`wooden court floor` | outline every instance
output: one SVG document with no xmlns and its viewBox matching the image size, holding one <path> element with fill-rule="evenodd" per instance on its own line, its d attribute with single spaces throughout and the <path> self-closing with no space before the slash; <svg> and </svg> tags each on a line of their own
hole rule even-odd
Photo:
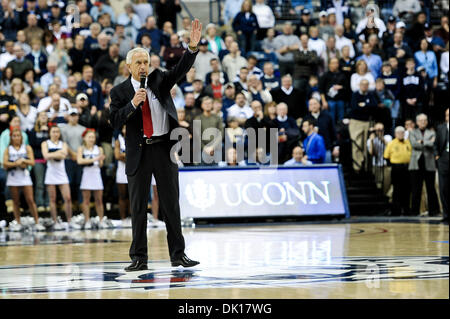
<svg viewBox="0 0 450 319">
<path fill-rule="evenodd" d="M 449 298 L 449 225 L 438 224 L 401 222 L 397 223 L 356 223 L 322 224 L 270 225 L 258 226 L 183 228 L 188 257 L 202 262 L 198 266 L 186 269 L 170 267 L 165 229 L 148 229 L 149 251 L 149 270 L 125 274 L 123 269 L 129 262 L 128 251 L 131 239 L 131 229 L 124 229 L 18 234 L 0 232 L 0 298 L 218 298 L 282 299 L 375 298 L 403 299 L 414 298 Z"/>
</svg>

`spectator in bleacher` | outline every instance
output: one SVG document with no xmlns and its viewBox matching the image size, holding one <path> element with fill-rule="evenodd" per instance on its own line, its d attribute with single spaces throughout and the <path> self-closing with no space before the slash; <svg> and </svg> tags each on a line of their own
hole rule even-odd
<svg viewBox="0 0 450 319">
<path fill-rule="evenodd" d="M 221 99 L 223 94 L 223 85 L 220 81 L 220 72 L 218 71 L 213 71 L 210 76 L 211 78 L 211 83 L 205 87 L 205 94 L 215 99 L 217 98 Z"/>
<path fill-rule="evenodd" d="M 170 36 L 175 33 L 173 27 L 172 23 L 169 21 L 165 21 L 162 28 L 162 41 L 164 48 L 168 47 L 170 44 Z M 163 51 L 164 52 L 163 50 L 160 55 L 163 55 Z"/>
<path fill-rule="evenodd" d="M 16 114 L 20 117 L 21 123 L 21 130 L 27 132 L 31 131 L 34 127 L 37 115 L 37 109 L 33 106 L 30 105 L 30 100 L 29 95 L 24 92 L 19 95 L 18 101 L 17 99 L 18 104 L 18 108 L 16 110 Z"/>
<path fill-rule="evenodd" d="M 337 143 L 336 133 L 334 121 L 327 110 L 321 108 L 319 100 L 315 98 L 310 98 L 308 104 L 309 112 L 304 118 L 304 120 L 311 120 L 311 122 L 315 121 L 316 129 L 318 134 L 321 135 L 324 140 L 326 151 L 325 159 L 325 163 L 332 163 L 332 157 L 337 157 L 339 153 L 339 147 Z"/>
<path fill-rule="evenodd" d="M 408 216 L 410 209 L 410 184 L 404 181 L 410 180 L 408 169 L 408 165 L 410 161 L 412 149 L 410 142 L 405 136 L 405 128 L 401 126 L 395 127 L 395 139 L 388 143 L 384 153 L 384 158 L 388 160 L 391 167 L 391 180 L 393 187 L 393 194 L 391 215 L 395 215 L 400 216 L 402 213 Z"/>
<path fill-rule="evenodd" d="M 318 27 L 314 26 L 309 29 L 308 48 L 308 49 L 316 52 L 317 56 L 321 59 L 325 59 L 326 46 L 326 42 L 321 38 L 323 37 L 319 37 L 319 31 Z M 325 38 L 329 39 L 327 38 L 332 35 L 329 35 Z M 334 31 L 333 34 L 334 36 Z"/>
<path fill-rule="evenodd" d="M 15 2 L 14 15 L 15 22 L 17 30 L 23 30 L 27 25 L 27 15 L 28 13 L 24 6 L 25 1 L 23 0 L 16 0 Z M 27 0 L 27 6 L 28 4 L 29 0 L 28 2 Z"/>
<path fill-rule="evenodd" d="M 189 17 L 185 16 L 182 19 L 182 26 L 179 28 L 178 29 L 177 34 L 182 38 L 186 33 L 189 37 L 189 34 L 191 30 L 191 20 Z"/>
<path fill-rule="evenodd" d="M 246 164 L 244 160 L 238 162 L 237 156 L 237 152 L 235 148 L 233 147 L 231 147 L 226 150 L 225 161 L 220 161 L 218 164 L 219 167 L 236 166 L 246 166 Z"/>
<path fill-rule="evenodd" d="M 34 14 L 29 14 L 27 17 L 27 26 L 24 30 L 26 37 L 26 43 L 31 44 L 32 39 L 42 39 L 44 34 L 44 30 L 40 27 L 38 25 L 38 20 L 36 15 Z"/>
<path fill-rule="evenodd" d="M 101 0 L 94 3 L 89 12 L 92 17 L 95 21 L 97 21 L 99 16 L 100 16 L 104 13 L 108 13 L 110 15 L 111 19 L 111 20 L 114 24 L 116 20 L 115 17 L 115 13 L 112 7 L 107 4 L 105 0 Z"/>
<path fill-rule="evenodd" d="M 60 39 L 56 42 L 54 50 L 52 52 L 49 56 L 49 60 L 57 61 L 57 72 L 59 73 L 68 74 L 68 70 L 69 70 L 72 64 L 72 61 L 66 50 L 65 45 L 65 41 L 64 39 Z"/>
<path fill-rule="evenodd" d="M 234 31 L 237 35 L 238 39 L 239 47 L 241 51 L 244 56 L 249 52 L 254 51 L 256 47 L 256 35 L 258 31 L 259 27 L 257 17 L 252 11 L 253 6 L 251 0 L 244 0 L 241 7 L 241 11 L 234 17 L 232 25 Z"/>
<path fill-rule="evenodd" d="M 368 43 L 364 43 L 363 45 L 362 52 L 363 54 L 356 59 L 357 61 L 361 60 L 365 61 L 368 67 L 368 68 L 372 74 L 374 79 L 378 78 L 381 72 L 382 60 L 380 56 L 372 53 L 372 46 Z"/>
<path fill-rule="evenodd" d="M 102 32 L 101 32 L 98 37 L 98 44 L 94 49 L 90 50 L 89 49 L 90 58 L 91 56 L 92 65 L 94 65 L 98 62 L 99 58 L 103 55 L 108 54 L 109 41 L 109 37 L 106 33 Z"/>
<path fill-rule="evenodd" d="M 69 76 L 67 80 L 68 86 L 67 90 L 65 92 L 61 94 L 61 97 L 63 97 L 69 100 L 70 104 L 74 107 L 76 103 L 76 97 L 78 93 L 77 88 L 76 90 L 77 82 L 76 77 L 72 75 L 70 76 Z"/>
<path fill-rule="evenodd" d="M 312 165 L 313 163 L 312 161 L 308 160 L 307 156 L 304 155 L 304 149 L 300 146 L 296 146 L 292 151 L 292 158 L 284 163 L 284 166 L 297 166 Z"/>
<path fill-rule="evenodd" d="M 347 95 L 351 93 L 351 77 L 352 75 L 355 71 L 355 61 L 354 59 L 350 57 L 350 46 L 346 45 L 341 49 L 341 57 L 339 60 L 339 71 L 343 73 L 346 78 L 346 85 L 344 89 L 347 94 Z M 350 99 L 345 99 L 348 100 Z"/>
<path fill-rule="evenodd" d="M 220 51 L 225 48 L 225 44 L 221 37 L 216 34 L 217 30 L 216 29 L 216 25 L 213 23 L 211 23 L 206 26 L 205 31 L 205 38 L 208 42 L 208 50 L 210 51 L 217 56 L 218 56 Z"/>
<path fill-rule="evenodd" d="M 231 145 L 234 147 L 238 147 L 239 144 L 241 148 L 244 144 L 244 130 L 239 124 L 238 120 L 234 117 L 233 118 L 232 116 L 227 118 L 227 126 L 225 129 L 224 137 L 224 141 L 225 145 Z"/>
<path fill-rule="evenodd" d="M 355 51 L 352 43 L 350 39 L 346 38 L 344 35 L 344 29 L 343 25 L 338 24 L 335 28 L 335 46 L 340 52 L 342 54 L 342 48 L 347 45 L 350 51 L 349 54 L 350 59 L 355 57 Z"/>
<path fill-rule="evenodd" d="M 329 19 L 327 11 L 322 10 L 319 14 L 319 22 L 317 25 L 317 37 L 323 40 L 326 40 L 329 36 L 334 35 L 334 26 L 329 25 Z M 310 27 L 310 33 L 309 33 L 311 36 L 311 29 Z"/>
<path fill-rule="evenodd" d="M 329 61 L 333 58 L 337 58 L 339 61 L 340 55 L 340 49 L 339 51 L 336 47 L 336 40 L 334 36 L 329 36 L 326 42 L 326 52 L 325 50 L 323 65 L 325 66 L 325 70 L 326 72 L 326 67 L 329 63 Z"/>
<path fill-rule="evenodd" d="M 318 68 L 323 62 L 317 54 L 310 46 L 308 35 L 304 34 L 300 38 L 300 42 L 299 46 L 294 45 L 290 48 L 295 51 L 293 52 L 294 62 L 294 71 L 293 75 L 294 79 L 294 87 L 300 91 L 304 92 L 310 76 L 318 73 Z"/>
<path fill-rule="evenodd" d="M 268 89 L 270 91 L 273 89 L 278 88 L 280 85 L 280 77 L 275 75 L 274 67 L 272 62 L 265 62 L 263 68 L 263 76 L 261 79 L 264 89 Z"/>
<path fill-rule="evenodd" d="M 211 78 L 212 72 L 218 72 L 219 74 L 219 80 L 222 85 L 223 85 L 229 82 L 228 76 L 227 73 L 226 73 L 220 69 L 220 63 L 218 59 L 216 58 L 214 58 L 210 60 L 210 64 L 212 71 L 206 74 L 205 79 L 205 85 L 209 85 L 211 82 Z"/>
<path fill-rule="evenodd" d="M 381 59 L 382 61 L 385 60 L 386 56 L 386 54 L 382 48 L 378 37 L 376 34 L 370 34 L 368 37 L 368 42 L 370 45 L 372 50 L 371 51 L 373 55 L 378 55 Z"/>
<path fill-rule="evenodd" d="M 218 59 L 218 57 L 214 54 L 212 52 L 208 51 L 208 41 L 205 39 L 201 39 L 198 45 L 199 49 L 196 59 L 193 66 L 195 68 L 196 72 L 196 79 L 199 79 L 204 82 L 205 80 L 206 74 L 212 71 L 212 68 L 210 62 L 211 59 Z"/>
<path fill-rule="evenodd" d="M 126 80 L 130 75 L 129 70 L 126 66 L 126 62 L 127 61 L 123 60 L 119 63 L 118 70 L 117 76 L 114 79 L 113 84 L 114 86 L 119 84 Z"/>
<path fill-rule="evenodd" d="M 47 62 L 47 57 L 44 53 L 41 48 L 41 41 L 38 39 L 33 39 L 31 43 L 31 51 L 29 54 L 25 56 L 25 58 L 31 61 L 33 66 L 33 69 L 36 75 L 37 79 L 38 79 L 44 74 L 47 72 L 46 66 Z"/>
<path fill-rule="evenodd" d="M 445 47 L 446 45 L 443 39 L 434 35 L 433 36 L 433 31 L 432 26 L 428 23 L 425 24 L 424 36 L 429 44 L 430 48 L 434 51 L 437 57 L 439 57 L 441 53 L 445 51 Z"/>
<path fill-rule="evenodd" d="M 14 78 L 11 83 L 11 95 L 14 99 L 14 104 L 19 105 L 19 96 L 23 93 L 27 93 L 28 90 L 29 92 L 29 87 L 27 91 L 25 88 L 24 82 L 19 78 Z"/>
<path fill-rule="evenodd" d="M 1 0 L 0 15 L 0 28 L 2 29 L 2 33 L 4 34 L 7 39 L 15 40 L 16 38 L 16 24 L 14 10 L 9 0 L 3 0 L 2 2 Z"/>
<path fill-rule="evenodd" d="M 137 29 L 138 31 L 141 27 L 142 23 L 140 17 L 134 11 L 133 6 L 131 3 L 127 3 L 124 7 L 125 11 L 118 16 L 117 23 L 118 24 L 125 26 L 125 28 L 134 28 L 137 35 Z"/>
<path fill-rule="evenodd" d="M 257 0 L 253 6 L 253 12 L 256 16 L 259 28 L 258 27 L 257 40 L 261 40 L 265 38 L 267 33 L 267 30 L 275 26 L 275 17 L 272 10 L 269 6 L 265 4 L 265 0 Z"/>
<path fill-rule="evenodd" d="M 186 78 L 184 82 L 180 84 L 180 88 L 184 94 L 193 92 L 193 83 L 196 78 L 196 71 L 194 67 L 192 67 L 188 72 L 187 71 Z"/>
<path fill-rule="evenodd" d="M 231 106 L 227 109 L 227 121 L 229 117 L 233 117 L 238 121 L 239 125 L 239 126 L 243 127 L 245 124 L 246 120 L 252 117 L 253 116 L 253 112 L 252 108 L 248 105 L 248 102 L 245 96 L 242 92 L 240 92 L 236 94 L 235 104 Z"/>
<path fill-rule="evenodd" d="M 293 47 L 297 44 L 297 48 L 300 47 L 300 41 L 298 37 L 293 34 L 293 28 L 291 23 L 287 22 L 283 26 L 283 34 L 276 36 L 274 41 L 275 49 L 276 49 L 275 53 L 279 62 L 279 70 L 281 75 L 290 74 L 294 74 L 294 54 L 291 49 Z"/>
<path fill-rule="evenodd" d="M 233 22 L 232 21 L 235 17 L 240 11 L 243 1 L 244 0 L 225 0 L 224 8 L 223 13 L 224 20 L 224 24 L 228 24 Z"/>
<path fill-rule="evenodd" d="M 127 52 L 136 46 L 135 41 L 134 42 L 135 37 L 132 33 L 128 32 L 125 31 L 125 29 L 124 25 L 118 24 L 116 24 L 115 29 L 114 35 L 112 37 L 110 41 L 111 44 L 117 44 L 119 47 L 119 56 L 123 59 L 127 58 L 126 57 Z M 153 50 L 148 51 L 151 53 L 152 51 Z M 151 37 L 150 39 L 150 44 L 151 42 Z M 155 52 L 158 53 L 160 52 Z"/>
<path fill-rule="evenodd" d="M 303 120 L 302 125 L 302 130 L 306 137 L 303 141 L 303 149 L 305 150 L 306 158 L 314 164 L 321 164 L 325 162 L 326 156 L 326 148 L 325 143 L 323 137 L 316 132 L 315 128 L 317 125 L 317 121 L 312 118 Z"/>
<path fill-rule="evenodd" d="M 84 43 L 85 41 L 83 36 L 79 34 L 77 34 L 74 39 L 74 47 L 69 50 L 68 53 L 72 61 L 72 65 L 70 69 L 71 69 L 72 73 L 78 72 L 82 73 L 82 69 L 85 64 L 90 64 L 91 62 L 91 58 L 87 50 L 84 49 Z"/>
<path fill-rule="evenodd" d="M 250 55 L 247 59 L 247 68 L 249 72 L 249 76 L 252 75 L 256 75 L 260 80 L 263 75 L 263 71 L 259 68 L 257 66 L 258 60 L 254 55 Z"/>
<path fill-rule="evenodd" d="M 376 121 L 383 123 L 386 132 L 391 132 L 393 121 L 392 113 L 397 116 L 395 119 L 398 117 L 398 111 L 395 104 L 395 96 L 390 90 L 386 88 L 383 79 L 380 78 L 376 80 L 376 88 L 374 92 L 377 96 L 379 103 L 378 107 L 375 112 L 374 115 Z"/>
<path fill-rule="evenodd" d="M 141 39 L 144 34 L 149 34 L 150 36 L 152 45 L 158 53 L 159 55 L 161 52 L 161 48 L 163 45 L 162 35 L 162 31 L 156 27 L 156 21 L 154 16 L 149 16 L 146 18 L 146 22 L 145 24 L 139 31 L 138 35 L 136 39 L 136 44 L 141 44 Z"/>
<path fill-rule="evenodd" d="M 53 60 L 48 60 L 47 65 L 47 73 L 43 74 L 40 80 L 41 85 L 45 91 L 46 92 L 48 92 L 49 88 L 49 86 L 53 83 L 55 78 L 58 77 L 61 81 L 61 88 L 66 89 L 67 87 L 67 79 L 65 74 L 59 71 L 58 73 L 57 69 L 57 65 L 58 65 L 57 61 Z"/>
<path fill-rule="evenodd" d="M 378 99 L 374 92 L 369 91 L 369 81 L 363 78 L 360 82 L 360 89 L 353 93 L 351 103 L 351 110 L 349 115 L 350 119 L 349 128 L 350 135 L 352 142 L 352 148 L 353 168 L 355 172 L 360 172 L 363 168 L 363 163 L 367 166 L 366 155 L 366 143 L 368 136 L 370 121 L 373 117 L 375 109 L 378 107 Z"/>
<path fill-rule="evenodd" d="M 296 121 L 297 120 L 287 114 L 289 114 L 288 104 L 282 102 L 276 105 L 276 117 L 273 121 L 274 125 L 278 128 L 278 163 L 284 163 L 288 158 L 292 151 L 293 147 L 298 143 L 300 136 L 300 131 Z"/>
<path fill-rule="evenodd" d="M 306 110 L 305 97 L 303 92 L 293 86 L 292 80 L 292 76 L 288 75 L 283 76 L 281 80 L 281 86 L 272 90 L 270 92 L 274 101 L 277 103 L 285 103 L 287 106 L 289 111 L 288 115 L 296 120 L 306 114 Z"/>
<path fill-rule="evenodd" d="M 382 41 L 383 49 L 385 50 L 393 44 L 394 40 L 394 35 L 396 31 L 396 25 L 397 21 L 395 16 L 392 15 L 388 17 L 386 28 L 387 28 L 382 37 Z"/>
<path fill-rule="evenodd" d="M 153 9 L 152 4 L 151 4 L 146 0 L 138 0 L 134 2 L 136 3 L 131 2 L 134 11 L 139 17 L 142 25 L 143 24 L 145 23 L 147 17 L 152 16 L 153 16 Z"/>
<path fill-rule="evenodd" d="M 261 102 L 257 101 L 252 101 L 250 105 L 253 111 L 252 117 L 248 118 L 245 123 L 244 126 L 245 129 L 253 129 L 255 133 L 255 141 L 259 147 L 259 138 L 260 140 L 259 133 L 258 129 L 264 129 L 265 133 L 264 132 L 265 142 L 265 150 L 270 151 L 270 135 L 269 137 L 270 132 L 270 128 L 275 128 L 277 127 L 270 118 L 264 116 L 263 109 Z"/>
<path fill-rule="evenodd" d="M 276 49 L 275 40 L 275 31 L 273 28 L 269 28 L 266 33 L 266 37 L 262 40 L 261 44 L 261 48 L 269 59 L 272 61 L 277 61 L 277 58 L 275 53 Z"/>
<path fill-rule="evenodd" d="M 438 68 L 436 56 L 432 50 L 428 50 L 429 45 L 425 37 L 420 40 L 420 50 L 414 53 L 414 57 L 417 67 L 423 66 L 427 74 L 428 81 L 427 86 L 430 88 L 436 88 L 438 81 Z"/>
<path fill-rule="evenodd" d="M 384 158 L 384 154 L 387 144 L 392 141 L 392 136 L 389 134 L 385 134 L 385 131 L 383 123 L 377 122 L 373 127 L 369 129 L 370 134 L 367 143 L 367 149 L 369 154 L 372 158 L 372 171 L 375 177 L 375 181 L 378 187 L 378 188 L 382 189 L 384 194 L 388 192 L 390 185 L 390 175 L 389 168 L 385 159 Z"/>
<path fill-rule="evenodd" d="M 82 72 L 82 80 L 77 83 L 77 91 L 85 93 L 88 95 L 91 107 L 95 107 L 99 110 L 103 109 L 104 103 L 102 96 L 102 90 L 100 85 L 97 81 L 93 80 L 93 68 L 89 65 L 84 65 Z"/>
<path fill-rule="evenodd" d="M 195 98 L 193 93 L 186 93 L 185 96 L 185 108 L 184 106 L 185 112 L 185 119 L 189 124 L 192 128 L 193 122 L 193 121 L 197 116 L 201 114 L 202 110 L 199 108 L 195 106 Z"/>
<path fill-rule="evenodd" d="M 74 109 L 75 107 L 78 111 L 79 117 L 79 124 L 85 127 L 92 128 L 96 128 L 97 126 L 97 109 L 94 107 L 90 108 L 88 96 L 84 93 L 78 93 L 76 96 L 76 103 Z"/>
<path fill-rule="evenodd" d="M 441 200 L 443 216 L 443 221 L 448 223 L 448 186 L 449 178 L 448 180 L 449 148 L 449 109 L 447 108 L 445 112 L 445 122 L 437 127 L 435 144 L 434 151 L 435 158 L 437 162 L 437 168 L 439 180 L 440 200 Z"/>
<path fill-rule="evenodd" d="M 305 101 L 307 101 L 311 98 L 314 97 L 318 99 L 319 100 L 321 100 L 321 98 L 319 90 L 319 80 L 317 76 L 315 75 L 311 75 L 309 78 L 307 86 L 306 91 Z"/>
<path fill-rule="evenodd" d="M 415 50 L 419 49 L 419 40 L 423 37 L 424 33 L 426 20 L 427 18 L 426 14 L 422 11 L 417 14 L 415 21 L 409 29 L 407 30 L 405 35 L 411 40 L 412 49 L 415 51 Z"/>
<path fill-rule="evenodd" d="M 342 25 L 345 17 L 349 17 L 351 12 L 347 0 L 335 0 L 333 1 L 327 1 L 328 9 L 328 10 L 333 9 L 334 9 L 335 14 L 336 18 L 336 24 L 338 25 Z"/>
<path fill-rule="evenodd" d="M 359 40 L 363 41 L 367 41 L 368 40 L 366 36 L 366 35 L 371 33 L 373 29 L 374 31 L 379 31 L 376 33 L 379 38 L 382 38 L 383 35 L 386 30 L 386 26 L 383 20 L 379 18 L 379 17 L 375 15 L 373 19 L 374 25 L 372 28 L 368 28 L 368 24 L 369 20 L 368 15 L 365 11 L 365 16 L 360 21 L 359 19 L 355 30 L 355 31 L 358 36 Z M 367 6 L 364 10 L 364 11 L 373 9 L 369 6 Z"/>
<path fill-rule="evenodd" d="M 415 68 L 415 60 L 411 58 L 406 60 L 406 72 L 401 80 L 400 87 L 400 100 L 402 112 L 402 119 L 415 118 L 418 114 L 422 112 L 423 101 L 423 97 L 425 93 L 424 88 L 424 84 L 423 79 L 420 75 Z"/>
<path fill-rule="evenodd" d="M 357 92 L 360 88 L 360 82 L 363 80 L 367 80 L 369 84 L 369 90 L 372 90 L 371 91 L 375 89 L 375 81 L 374 77 L 367 67 L 367 63 L 362 59 L 358 61 L 357 61 L 355 66 L 355 70 L 356 72 L 352 74 L 351 79 L 351 88 L 353 92 Z"/>
<path fill-rule="evenodd" d="M 344 36 L 352 41 L 354 47 L 356 46 L 358 39 L 356 32 L 355 32 L 353 24 L 351 19 L 347 17 L 347 18 L 344 19 L 344 25 L 343 23 L 344 29 Z"/>
<path fill-rule="evenodd" d="M 316 21 L 311 17 L 311 9 L 309 9 L 305 8 L 301 10 L 301 15 L 299 23 L 296 26 L 295 30 L 295 34 L 299 37 L 303 34 L 309 34 L 309 28 L 316 25 Z"/>
<path fill-rule="evenodd" d="M 221 62 L 226 55 L 230 53 L 230 48 L 232 43 L 236 41 L 235 40 L 234 35 L 230 34 L 226 34 L 224 39 L 225 47 L 220 50 L 218 55 Z"/>
<path fill-rule="evenodd" d="M 407 59 L 412 57 L 412 51 L 408 44 L 403 40 L 404 36 L 402 32 L 396 31 L 394 34 L 393 38 L 393 42 L 392 46 L 387 47 L 387 56 L 390 57 L 396 57 L 400 64 L 404 65 Z"/>
<path fill-rule="evenodd" d="M 27 59 L 25 59 L 24 51 L 22 47 L 20 45 L 16 44 L 15 44 L 13 48 L 15 59 L 12 60 L 8 63 L 7 63 L 6 67 L 11 67 L 11 68 L 13 72 L 13 77 L 17 77 L 23 79 L 24 73 L 30 69 L 33 69 L 33 64 Z"/>
<path fill-rule="evenodd" d="M 218 149 L 222 146 L 222 140 L 224 129 L 223 123 L 221 118 L 216 115 L 212 113 L 213 100 L 209 97 L 204 97 L 201 103 L 201 107 L 204 112 L 193 119 L 195 120 L 200 120 L 201 127 L 200 130 L 194 130 L 194 138 L 201 142 L 202 157 L 201 160 L 202 164 L 211 164 L 210 160 L 213 155 L 215 159 L 216 157 Z M 207 128 L 214 128 L 218 130 L 219 134 L 214 136 L 210 135 L 207 139 L 202 139 L 203 133 Z"/>
<path fill-rule="evenodd" d="M 173 68 L 178 62 L 181 58 L 185 51 L 183 47 L 181 46 L 178 35 L 175 33 L 170 36 L 170 44 L 169 46 L 165 48 L 164 52 L 163 59 L 166 62 L 165 67 L 169 70 Z"/>
<path fill-rule="evenodd" d="M 3 72 L 4 72 L 7 64 L 11 61 L 15 59 L 16 57 L 14 54 L 14 41 L 6 39 L 5 43 L 4 44 L 5 52 L 0 54 L 0 71 Z"/>
<path fill-rule="evenodd" d="M 440 27 L 435 30 L 434 30 L 433 34 L 434 36 L 439 37 L 447 44 L 449 40 L 449 20 L 447 15 L 442 15 L 440 21 Z"/>
<path fill-rule="evenodd" d="M 48 117 L 46 112 L 40 112 L 37 116 L 36 122 L 33 128 L 29 133 L 29 143 L 33 150 L 35 159 L 35 164 L 33 168 L 33 173 L 35 182 L 34 186 L 36 202 L 37 208 L 39 213 L 44 212 L 49 205 L 48 191 L 46 192 L 44 181 L 45 176 L 46 162 L 42 154 L 41 147 L 41 143 L 49 139 L 48 129 L 49 131 L 48 122 Z"/>
<path fill-rule="evenodd" d="M 264 117 L 268 122 L 275 120 L 276 116 L 277 118 L 276 109 L 276 105 L 278 104 L 274 101 L 271 102 L 264 105 Z"/>
<path fill-rule="evenodd" d="M 410 131 L 409 137 L 412 147 L 412 151 L 411 160 L 408 167 L 411 178 L 412 195 L 411 214 L 414 215 L 419 215 L 420 204 L 423 185 L 424 181 L 426 186 L 427 200 L 429 216 L 436 216 L 439 212 L 439 205 L 435 187 L 435 174 L 436 166 L 434 154 L 434 145 L 436 137 L 435 131 L 428 128 L 428 119 L 426 115 L 422 113 L 416 117 L 417 128 L 411 132 Z"/>
<path fill-rule="evenodd" d="M 224 92 L 222 100 L 222 106 L 223 104 L 222 110 L 224 113 L 224 120 L 226 117 L 226 110 L 230 107 L 235 103 L 236 93 L 235 87 L 233 83 L 229 83 L 225 84 L 224 88 Z"/>
<path fill-rule="evenodd" d="M 202 98 L 206 96 L 204 88 L 203 81 L 199 79 L 195 79 L 193 82 L 193 92 L 195 99 L 195 106 L 199 108 L 200 108 Z"/>
<path fill-rule="evenodd" d="M 421 11 L 421 6 L 419 0 L 396 0 L 393 9 L 393 15 L 407 22 L 411 22 L 415 14 L 416 14 Z"/>
<path fill-rule="evenodd" d="M 141 44 L 140 44 L 137 46 L 146 49 L 149 53 L 151 55 L 159 55 L 159 51 L 153 46 L 152 45 L 152 40 L 149 34 L 143 34 L 141 38 Z"/>
<path fill-rule="evenodd" d="M 161 61 L 160 57 L 156 54 L 151 54 L 150 59 L 150 72 L 157 69 L 161 70 L 163 72 L 167 71 L 167 69 L 161 66 Z"/>
<path fill-rule="evenodd" d="M 346 81 L 345 75 L 339 72 L 339 62 L 338 58 L 332 58 L 328 65 L 328 71 L 323 74 L 320 79 L 319 89 L 321 97 L 323 108 L 329 110 L 330 114 L 332 118 L 335 123 L 342 120 L 344 116 L 345 110 L 345 98 L 346 96 L 344 88 L 346 85 L 347 79 Z"/>
<path fill-rule="evenodd" d="M 248 90 L 249 96 L 250 98 L 248 99 L 250 102 L 256 100 L 260 101 L 263 105 L 272 101 L 272 97 L 268 89 L 265 89 L 262 84 L 262 81 L 254 74 L 248 76 Z"/>
<path fill-rule="evenodd" d="M 236 93 L 243 92 L 248 100 L 249 97 L 248 90 L 248 84 L 247 80 L 248 78 L 249 72 L 247 67 L 242 67 L 239 71 L 239 72 L 233 83 L 235 87 Z"/>
<path fill-rule="evenodd" d="M 17 40 L 15 44 L 17 44 L 21 46 L 24 51 L 25 56 L 29 54 L 31 51 L 31 47 L 30 45 L 26 43 L 26 37 L 24 31 L 19 29 L 19 30 L 17 33 Z"/>
<path fill-rule="evenodd" d="M 170 21 L 175 30 L 177 29 L 177 20 L 176 22 L 177 13 L 181 12 L 182 9 L 180 4 L 180 0 L 163 0 L 155 3 L 155 12 L 158 19 L 157 24 L 158 24 L 158 28 L 162 29 L 164 22 Z"/>
<path fill-rule="evenodd" d="M 240 54 L 239 47 L 237 42 L 233 41 L 229 47 L 230 53 L 228 54 L 223 58 L 222 65 L 224 72 L 226 72 L 228 77 L 231 81 L 233 81 L 236 75 L 242 67 L 246 67 L 247 65 L 247 60 L 243 57 Z"/>
</svg>

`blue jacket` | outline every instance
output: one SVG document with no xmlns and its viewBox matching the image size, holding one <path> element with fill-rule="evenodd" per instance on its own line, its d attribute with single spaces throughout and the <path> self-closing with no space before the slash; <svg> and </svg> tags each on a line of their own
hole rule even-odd
<svg viewBox="0 0 450 319">
<path fill-rule="evenodd" d="M 426 51 L 428 52 L 424 53 L 421 51 L 417 51 L 414 55 L 415 60 L 417 65 L 417 67 L 421 66 L 425 67 L 427 74 L 430 79 L 434 79 L 438 74 L 438 69 L 436 57 L 435 53 L 432 51 Z"/>
<path fill-rule="evenodd" d="M 304 140 L 303 144 L 304 150 L 305 148 L 305 153 L 308 157 L 308 160 L 315 164 L 319 164 L 324 163 L 326 155 L 326 150 L 324 140 L 322 136 L 316 133 L 313 133 Z"/>
</svg>

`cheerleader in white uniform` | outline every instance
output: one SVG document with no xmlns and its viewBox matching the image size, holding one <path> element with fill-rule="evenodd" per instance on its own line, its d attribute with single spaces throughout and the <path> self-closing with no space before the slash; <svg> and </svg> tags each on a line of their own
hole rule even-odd
<svg viewBox="0 0 450 319">
<path fill-rule="evenodd" d="M 21 231 L 23 228 L 20 222 L 20 191 L 23 190 L 24 196 L 32 215 L 35 220 L 35 229 L 39 231 L 45 231 L 45 227 L 39 224 L 38 213 L 33 194 L 33 186 L 28 167 L 35 165 L 32 147 L 24 144 L 21 130 L 19 126 L 10 128 L 10 143 L 4 153 L 3 162 L 4 168 L 8 171 L 6 184 L 9 188 L 13 203 L 13 211 L 15 220 L 10 225 L 10 230 L 15 231 Z"/>
<path fill-rule="evenodd" d="M 125 152 L 126 151 L 125 142 L 126 126 L 124 125 L 121 132 L 115 142 L 114 155 L 117 162 L 116 178 L 116 182 L 118 187 L 119 199 L 119 209 L 120 215 L 122 222 L 122 227 L 126 227 L 131 226 L 131 220 L 127 216 L 127 211 L 130 212 L 130 207 L 128 193 L 128 182 L 125 170 L 126 155 Z"/>
<path fill-rule="evenodd" d="M 68 145 L 61 140 L 61 135 L 60 128 L 54 123 L 51 122 L 48 124 L 49 128 L 49 140 L 42 142 L 41 147 L 42 153 L 47 162 L 47 165 L 44 182 L 47 187 L 49 198 L 51 216 L 54 222 L 53 229 L 56 230 L 62 230 L 63 226 L 57 220 L 58 215 L 56 203 L 57 195 L 57 187 L 59 188 L 64 202 L 65 212 L 66 218 L 70 228 L 75 229 L 80 229 L 80 226 L 72 221 L 72 208 L 71 195 L 68 177 L 66 171 L 64 161 L 68 154 Z"/>
<path fill-rule="evenodd" d="M 78 148 L 77 155 L 77 163 L 83 166 L 83 170 L 80 187 L 83 197 L 83 211 L 85 218 L 85 222 L 84 229 L 92 229 L 92 224 L 90 220 L 90 205 L 91 193 L 93 194 L 95 202 L 96 212 L 100 219 L 99 228 L 109 228 L 109 226 L 104 219 L 103 194 L 103 185 L 100 168 L 102 167 L 105 156 L 102 148 L 96 145 L 96 134 L 94 129 L 87 128 L 82 134 L 83 140 L 83 145 Z"/>
</svg>

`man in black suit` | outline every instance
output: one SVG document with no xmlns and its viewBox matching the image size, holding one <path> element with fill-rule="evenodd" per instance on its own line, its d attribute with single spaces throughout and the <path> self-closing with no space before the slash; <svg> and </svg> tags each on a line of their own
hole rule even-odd
<svg viewBox="0 0 450 319">
<path fill-rule="evenodd" d="M 440 197 L 442 205 L 443 211 L 443 221 L 448 223 L 448 181 L 449 175 L 448 176 L 449 157 L 449 108 L 445 112 L 445 123 L 438 126 L 436 134 L 435 147 L 435 154 L 437 162 L 438 170 L 439 181 Z"/>
<path fill-rule="evenodd" d="M 181 227 L 179 201 L 178 167 L 176 163 L 171 160 L 170 151 L 172 147 L 177 141 L 170 141 L 170 132 L 179 126 L 177 118 L 177 113 L 170 92 L 173 86 L 184 77 L 193 65 L 198 51 L 197 45 L 201 37 L 202 24 L 196 19 L 192 24 L 189 47 L 178 63 L 172 70 L 165 72 L 157 69 L 150 73 L 150 57 L 147 51 L 137 47 L 127 54 L 126 62 L 131 74 L 128 79 L 111 90 L 110 118 L 113 128 L 118 129 L 127 124 L 126 145 L 126 172 L 128 180 L 132 217 L 132 242 L 129 253 L 132 263 L 124 270 L 134 271 L 147 269 L 148 254 L 147 249 L 147 216 L 146 212 L 152 174 L 156 180 L 161 208 L 164 213 L 163 217 L 166 224 L 169 252 L 172 266 L 192 267 L 199 263 L 188 258 L 184 253 L 185 245 Z"/>
</svg>

